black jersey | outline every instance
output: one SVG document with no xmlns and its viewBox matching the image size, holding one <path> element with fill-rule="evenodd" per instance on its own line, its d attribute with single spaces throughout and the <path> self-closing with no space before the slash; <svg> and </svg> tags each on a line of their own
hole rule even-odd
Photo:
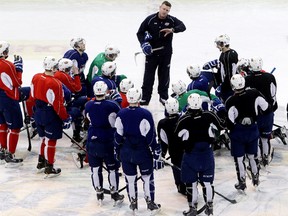
<svg viewBox="0 0 288 216">
<path fill-rule="evenodd" d="M 275 111 L 277 108 L 277 104 L 276 97 L 277 87 L 276 80 L 273 74 L 259 71 L 257 72 L 253 72 L 247 76 L 245 78 L 245 85 L 246 87 L 255 88 L 262 93 L 265 98 L 271 107 L 273 107 L 273 111 Z"/>
<path fill-rule="evenodd" d="M 268 102 L 267 102 L 263 96 L 258 90 L 254 89 L 247 89 L 240 92 L 236 93 L 232 96 L 228 98 L 225 104 L 228 114 L 228 119 L 227 123 L 229 130 L 234 124 L 249 125 L 256 123 L 257 117 L 259 113 L 259 110 L 265 111 L 268 110 L 269 106 Z"/>
</svg>

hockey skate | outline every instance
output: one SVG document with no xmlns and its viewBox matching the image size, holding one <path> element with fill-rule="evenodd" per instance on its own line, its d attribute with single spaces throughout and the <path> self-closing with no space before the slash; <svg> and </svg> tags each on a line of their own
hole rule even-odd
<svg viewBox="0 0 288 216">
<path fill-rule="evenodd" d="M 121 204 L 124 200 L 124 195 L 120 195 L 117 190 L 116 191 L 114 187 L 111 187 L 110 189 L 111 195 L 111 199 L 115 200 L 114 201 L 114 205 L 113 205 L 114 207 Z"/>
<path fill-rule="evenodd" d="M 253 174 L 252 172 L 252 183 L 256 188 L 258 186 L 260 182 L 259 179 L 259 173 Z"/>
<path fill-rule="evenodd" d="M 186 216 L 196 216 L 197 214 L 197 206 L 192 206 L 194 207 L 189 207 L 189 210 L 187 211 L 183 211 L 183 215 Z"/>
<path fill-rule="evenodd" d="M 79 152 L 79 153 L 72 152 L 71 155 L 72 153 L 72 157 L 75 164 L 79 169 L 82 169 L 84 165 L 83 166 L 83 162 L 86 156 L 86 153 L 83 153 L 85 154 Z"/>
<path fill-rule="evenodd" d="M 161 210 L 161 205 L 159 204 L 157 204 L 153 201 L 149 199 L 151 198 L 147 197 L 145 198 L 147 205 L 147 210 L 148 208 L 151 212 L 151 215 L 155 215 L 156 214 Z"/>
<path fill-rule="evenodd" d="M 138 202 L 136 198 L 131 198 L 130 204 L 129 207 L 134 213 L 135 215 L 135 211 L 139 210 L 138 209 Z"/>
<path fill-rule="evenodd" d="M 23 159 L 18 158 L 20 159 L 15 158 L 15 155 L 13 155 L 10 153 L 6 153 L 5 160 L 6 164 L 5 165 L 6 168 L 15 168 L 19 167 L 23 165 Z"/>
<path fill-rule="evenodd" d="M 213 215 L 213 203 L 212 202 L 208 202 L 206 205 L 206 209 L 205 209 L 204 213 L 209 216 L 209 215 Z"/>
<path fill-rule="evenodd" d="M 102 204 L 104 197 L 104 191 L 102 187 L 96 187 L 96 194 L 98 202 L 98 205 L 101 206 L 102 206 Z"/>
<path fill-rule="evenodd" d="M 46 162 L 45 158 L 41 155 L 39 155 L 38 158 L 38 163 L 36 167 L 37 169 L 37 173 L 41 173 L 44 172 L 46 166 Z"/>
<path fill-rule="evenodd" d="M 287 130 L 285 126 L 281 127 L 280 127 L 275 130 L 272 131 L 272 137 L 276 138 L 285 145 L 287 145 L 288 140 L 287 137 Z"/>
<path fill-rule="evenodd" d="M 1 149 L 0 152 L 0 165 L 3 164 L 5 164 L 6 150 L 5 149 Z"/>
<path fill-rule="evenodd" d="M 266 167 L 269 163 L 269 159 L 268 155 L 264 154 L 262 157 L 262 158 L 261 162 L 264 167 Z"/>
<path fill-rule="evenodd" d="M 239 182 L 235 184 L 235 188 L 240 191 L 243 191 L 247 188 L 246 183 L 246 179 L 242 177 L 240 181 Z"/>
<path fill-rule="evenodd" d="M 59 176 L 61 174 L 61 170 L 60 168 L 56 168 L 56 170 L 53 166 L 53 164 L 51 164 L 47 163 L 47 161 L 46 162 L 47 164 L 46 165 L 44 173 L 47 175 L 43 178 L 47 179 L 45 178 L 51 178 Z"/>
</svg>

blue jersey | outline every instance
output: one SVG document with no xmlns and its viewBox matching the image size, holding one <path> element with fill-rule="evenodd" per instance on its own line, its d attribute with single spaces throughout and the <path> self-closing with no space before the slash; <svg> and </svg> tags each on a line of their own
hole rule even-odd
<svg viewBox="0 0 288 216">
<path fill-rule="evenodd" d="M 78 67 L 81 81 L 82 84 L 84 82 L 85 78 L 84 72 L 86 64 L 88 60 L 88 56 L 85 52 L 81 55 L 77 50 L 73 49 L 70 49 L 72 50 L 68 50 L 64 55 L 63 58 L 67 58 L 73 61 L 74 64 L 75 64 L 73 60 L 75 60 L 77 63 L 78 64 L 74 66 L 77 66 Z"/>
<path fill-rule="evenodd" d="M 114 126 L 116 118 L 116 114 L 118 113 L 121 108 L 119 106 L 115 101 L 109 100 L 99 100 L 101 101 L 94 100 L 90 100 L 85 106 L 85 114 L 86 116 L 90 121 L 88 132 L 88 142 L 98 141 L 99 142 L 109 142 L 114 140 L 114 136 L 115 130 Z"/>
<path fill-rule="evenodd" d="M 116 129 L 115 138 L 117 144 L 123 144 L 123 148 L 124 147 L 135 149 L 148 149 L 150 146 L 153 151 L 157 144 L 155 136 L 156 135 L 155 131 L 154 122 L 151 112 L 143 108 L 139 107 L 128 107 L 123 109 L 118 113 L 115 125 Z"/>
<path fill-rule="evenodd" d="M 201 75 L 200 76 L 194 79 L 192 79 L 191 83 L 188 85 L 187 90 L 187 91 L 196 89 L 206 92 L 208 92 L 209 81 L 208 80 L 205 76 Z"/>
</svg>

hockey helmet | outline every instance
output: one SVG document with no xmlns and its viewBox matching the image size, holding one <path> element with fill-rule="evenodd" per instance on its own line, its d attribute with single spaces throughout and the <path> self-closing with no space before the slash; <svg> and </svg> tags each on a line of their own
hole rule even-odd
<svg viewBox="0 0 288 216">
<path fill-rule="evenodd" d="M 120 53 L 119 49 L 115 46 L 111 44 L 108 44 L 105 48 L 105 57 L 112 61 L 113 61 L 117 58 Z"/>
<path fill-rule="evenodd" d="M 168 114 L 177 114 L 179 109 L 179 103 L 177 99 L 173 98 L 168 98 L 165 103 L 165 108 Z"/>
<path fill-rule="evenodd" d="M 134 87 L 134 84 L 130 79 L 126 78 L 122 80 L 119 85 L 120 91 L 124 93 L 128 93 L 127 92 L 129 89 Z"/>
<path fill-rule="evenodd" d="M 134 88 L 130 88 L 127 93 L 126 95 L 128 103 L 138 103 L 140 101 L 141 97 L 141 93 L 138 89 L 133 87 Z"/>
<path fill-rule="evenodd" d="M 189 65 L 187 68 L 187 73 L 188 75 L 191 79 L 199 77 L 201 73 L 201 69 L 199 65 L 195 65 L 195 64 L 193 65 Z"/>
<path fill-rule="evenodd" d="M 8 42 L 4 41 L 0 41 L 0 57 L 4 56 L 8 56 L 10 44 Z"/>
<path fill-rule="evenodd" d="M 202 100 L 200 95 L 196 93 L 193 93 L 189 95 L 187 99 L 188 107 L 189 109 L 193 109 L 196 110 L 201 109 L 202 105 Z"/>
<path fill-rule="evenodd" d="M 85 51 L 85 47 L 86 43 L 85 39 L 84 39 L 80 37 L 74 37 L 76 38 L 72 38 L 70 42 L 70 46 L 74 49 L 78 49 L 83 52 Z"/>
<path fill-rule="evenodd" d="M 61 71 L 67 72 L 70 71 L 73 65 L 73 63 L 70 59 L 66 58 L 63 58 L 59 60 L 58 65 L 58 69 Z"/>
<path fill-rule="evenodd" d="M 234 75 L 233 75 L 230 81 L 232 90 L 240 90 L 244 88 L 245 88 L 245 78 L 240 74 L 236 74 Z"/>
<path fill-rule="evenodd" d="M 263 62 L 262 58 L 260 57 L 253 57 L 252 59 L 251 57 L 249 64 L 250 62 L 250 69 L 253 71 L 260 71 L 262 70 Z"/>
<path fill-rule="evenodd" d="M 56 60 L 57 59 L 51 56 L 47 56 L 44 58 L 43 65 L 44 69 L 48 71 L 56 70 L 58 66 L 58 61 Z"/>
<path fill-rule="evenodd" d="M 186 84 L 181 80 L 176 81 L 178 82 L 172 83 L 172 89 L 173 93 L 177 94 L 175 95 L 180 95 L 186 92 L 187 88 L 186 90 Z"/>
<path fill-rule="evenodd" d="M 116 73 L 116 69 L 117 67 L 115 62 L 111 62 L 110 61 L 106 62 L 102 65 L 101 70 L 102 70 L 102 74 L 108 77 L 111 77 L 115 75 Z"/>
<path fill-rule="evenodd" d="M 108 88 L 107 84 L 103 81 L 98 81 L 94 84 L 93 89 L 93 91 L 95 96 L 101 96 L 106 95 L 106 93 L 108 89 Z"/>
<path fill-rule="evenodd" d="M 228 46 L 230 43 L 230 37 L 228 35 L 224 34 L 219 36 L 215 39 L 215 42 L 216 46 L 221 46 L 219 47 Z"/>
</svg>

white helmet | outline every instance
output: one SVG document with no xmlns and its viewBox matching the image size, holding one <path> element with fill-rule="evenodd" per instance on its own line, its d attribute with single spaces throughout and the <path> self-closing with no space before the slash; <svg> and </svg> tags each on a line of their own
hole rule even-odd
<svg viewBox="0 0 288 216">
<path fill-rule="evenodd" d="M 134 88 L 130 88 L 127 93 L 126 95 L 128 103 L 138 103 L 140 101 L 141 97 L 141 93 L 138 89 L 133 87 Z"/>
<path fill-rule="evenodd" d="M 114 61 L 120 53 L 119 49 L 115 46 L 111 44 L 108 44 L 105 48 L 105 54 L 106 58 L 107 58 L 112 61 Z"/>
<path fill-rule="evenodd" d="M 240 74 L 236 74 L 234 75 L 233 75 L 230 81 L 232 90 L 239 90 L 244 88 L 245 86 L 245 78 Z"/>
<path fill-rule="evenodd" d="M 202 105 L 202 100 L 200 95 L 196 93 L 193 93 L 189 95 L 187 99 L 188 107 L 189 109 L 193 109 L 198 110 L 196 109 L 201 109 Z"/>
<path fill-rule="evenodd" d="M 244 69 L 245 71 L 245 67 L 246 69 L 249 65 L 249 59 L 241 58 L 237 63 L 237 71 L 240 72 Z"/>
<path fill-rule="evenodd" d="M 109 62 L 105 62 L 102 66 L 101 71 L 102 69 L 102 74 L 106 76 L 111 77 L 116 74 L 116 67 L 117 67 L 115 62 L 113 62 L 107 61 Z"/>
<path fill-rule="evenodd" d="M 120 91 L 124 93 L 128 93 L 127 92 L 129 89 L 134 87 L 134 84 L 130 79 L 126 78 L 122 80 L 119 85 Z"/>
<path fill-rule="evenodd" d="M 108 88 L 107 84 L 103 81 L 98 81 L 94 84 L 93 89 L 93 91 L 95 96 L 101 96 L 106 95 L 106 93 L 108 89 Z"/>
<path fill-rule="evenodd" d="M 67 72 L 70 71 L 73 65 L 73 63 L 70 59 L 66 58 L 63 58 L 59 60 L 58 65 L 58 69 L 61 71 Z"/>
<path fill-rule="evenodd" d="M 263 62 L 262 58 L 258 57 L 254 57 L 250 59 L 250 69 L 253 71 L 260 71 L 262 70 Z"/>
<path fill-rule="evenodd" d="M 173 98 L 168 98 L 165 103 L 165 108 L 168 114 L 177 114 L 179 109 L 179 103 L 177 99 Z"/>
<path fill-rule="evenodd" d="M 74 38 L 72 38 L 70 42 L 70 46 L 74 49 L 79 48 L 79 44 L 81 44 L 81 43 L 85 45 L 86 43 L 85 39 L 78 37 Z"/>
<path fill-rule="evenodd" d="M 48 56 L 44 58 L 43 65 L 44 69 L 50 71 L 51 69 L 51 71 L 55 69 L 57 69 L 58 63 L 58 61 L 56 60 L 57 59 L 51 56 Z"/>
<path fill-rule="evenodd" d="M 230 44 L 230 37 L 227 35 L 226 34 L 218 36 L 215 40 L 216 45 L 225 46 Z"/>
<path fill-rule="evenodd" d="M 173 93 L 176 93 L 174 94 L 180 95 L 186 92 L 187 88 L 186 90 L 186 84 L 181 80 L 176 81 L 178 82 L 172 83 L 172 89 Z"/>
<path fill-rule="evenodd" d="M 4 41 L 0 41 L 0 57 L 4 56 L 8 56 L 10 44 L 8 42 Z"/>
<path fill-rule="evenodd" d="M 196 78 L 200 76 L 201 72 L 201 69 L 199 65 L 189 65 L 187 68 L 187 72 L 188 76 L 192 79 L 192 78 Z"/>
</svg>

